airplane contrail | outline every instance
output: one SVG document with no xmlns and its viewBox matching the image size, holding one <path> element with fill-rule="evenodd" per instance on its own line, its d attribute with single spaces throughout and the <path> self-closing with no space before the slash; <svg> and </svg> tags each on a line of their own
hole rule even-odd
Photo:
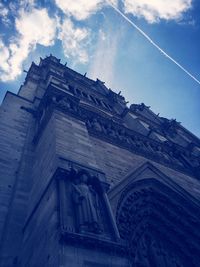
<svg viewBox="0 0 200 267">
<path fill-rule="evenodd" d="M 157 44 L 141 29 L 125 15 L 116 7 L 108 1 L 108 4 L 119 14 L 128 22 L 139 32 L 155 47 L 160 51 L 163 55 L 174 63 L 182 70 L 188 75 L 195 81 L 200 85 L 200 81 L 193 75 L 188 71 L 179 63 L 173 58 L 169 55 Z"/>
</svg>

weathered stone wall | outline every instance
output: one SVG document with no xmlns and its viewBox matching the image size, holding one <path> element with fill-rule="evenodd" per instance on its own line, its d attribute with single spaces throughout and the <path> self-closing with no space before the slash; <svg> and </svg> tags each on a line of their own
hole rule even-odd
<svg viewBox="0 0 200 267">
<path fill-rule="evenodd" d="M 21 106 L 31 107 L 32 103 L 23 98 L 17 96 L 8 92 L 0 108 L 0 132 L 1 136 L 0 143 L 0 219 L 0 230 L 1 242 L 0 249 L 1 253 L 0 262 L 0 266 L 8 266 L 12 264 L 13 258 L 17 255 L 21 239 L 21 231 L 24 221 L 26 215 L 27 199 L 30 188 L 26 174 L 26 168 L 30 163 L 31 154 L 29 153 L 30 147 L 27 146 L 27 141 L 29 144 L 29 136 L 30 136 L 32 116 L 21 108 Z"/>
<path fill-rule="evenodd" d="M 2 266 L 11 266 L 13 262 L 13 258 L 20 261 L 21 266 L 56 266 L 59 264 L 70 260 L 70 258 L 74 260 L 73 266 L 79 266 L 84 263 L 84 266 L 91 266 L 102 258 L 102 266 L 121 266 L 114 256 L 110 262 L 103 260 L 106 257 L 103 252 L 97 252 L 92 261 L 86 249 L 75 248 L 67 245 L 59 243 L 59 227 L 58 200 L 56 182 L 51 179 L 57 167 L 59 166 L 61 158 L 77 162 L 85 166 L 98 169 L 105 173 L 108 181 L 112 187 L 122 183 L 126 176 L 148 161 L 145 157 L 140 156 L 90 135 L 84 122 L 55 109 L 50 119 L 44 129 L 36 144 L 32 145 L 33 136 L 35 135 L 35 121 L 29 113 L 20 109 L 20 106 L 29 103 L 23 99 L 12 95 L 8 95 L 10 100 L 5 100 L 2 108 L 2 112 L 7 113 L 8 120 L 2 116 L 3 122 L 1 126 L 3 131 L 9 133 L 1 140 L 3 145 L 1 152 L 5 155 L 6 148 L 8 152 L 5 157 L 5 161 L 1 162 L 3 168 L 0 170 L 4 177 L 1 181 L 5 189 L 7 185 L 15 186 L 14 191 L 7 189 L 7 198 L 1 197 L 0 201 L 5 201 L 7 211 L 9 206 L 10 212 L 10 222 L 6 227 L 13 230 L 4 237 L 4 252 Z M 200 196 L 200 185 L 197 180 L 184 174 L 154 162 L 150 162 L 157 168 L 176 182 L 198 199 Z M 20 246 L 13 243 L 13 247 L 8 248 L 12 242 L 12 236 L 20 244 L 23 235 L 19 234 L 25 223 L 25 217 L 27 219 L 24 231 L 22 250 L 21 256 L 16 255 Z M 113 209 L 115 210 L 120 193 L 114 204 Z M 20 226 L 16 227 L 17 219 Z M 6 173 L 8 178 L 4 181 Z M 20 158 L 22 163 L 19 168 Z M 20 172 L 16 175 L 17 169 Z M 10 198 L 14 199 L 13 204 Z M 4 219 L 6 214 L 4 210 Z M 11 207 L 8 203 L 12 203 Z M 75 255 L 79 255 L 76 259 Z M 121 257 L 119 261 L 123 261 Z"/>
<path fill-rule="evenodd" d="M 30 191 L 28 202 L 28 209 L 26 219 L 24 223 L 23 234 L 23 239 L 22 250 L 19 256 L 19 266 L 58 266 L 58 257 L 59 253 L 58 246 L 58 230 L 59 226 L 58 221 L 58 210 L 57 189 L 56 182 L 51 180 L 56 167 L 57 159 L 56 161 L 55 138 L 55 119 L 53 114 L 37 142 L 33 144 L 33 157 L 32 162 L 28 164 L 31 165 L 31 169 L 27 175 L 27 179 L 29 179 Z M 33 138 L 28 141 L 32 142 Z M 33 131 L 33 135 L 37 134 Z"/>
<path fill-rule="evenodd" d="M 31 213 L 39 199 L 43 193 L 51 179 L 55 170 L 57 161 L 56 161 L 55 138 L 55 119 L 53 114 L 51 118 L 45 128 L 40 137 L 38 141 L 38 143 L 34 144 L 34 159 L 32 163 L 32 173 L 31 171 L 32 186 L 29 203 L 29 213 Z"/>
<path fill-rule="evenodd" d="M 83 122 L 56 110 L 55 116 L 56 142 L 56 153 L 58 157 L 62 157 L 69 160 L 76 161 L 90 167 L 99 168 L 95 158 L 94 149 L 89 136 L 84 122 Z"/>
<path fill-rule="evenodd" d="M 185 190 L 192 198 L 196 198 L 197 201 L 200 201 L 200 181 L 195 177 L 193 177 L 175 170 L 141 156 L 137 155 L 126 150 L 101 140 L 94 137 L 89 137 L 92 143 L 94 148 L 94 152 L 97 163 L 100 169 L 105 173 L 108 180 L 111 186 L 111 190 L 109 194 L 108 194 L 111 201 L 112 209 L 115 215 L 117 208 L 118 202 L 122 193 L 124 189 L 127 184 L 132 182 L 130 175 L 133 173 L 144 164 L 148 162 L 152 164 L 160 171 L 165 175 L 168 180 L 172 181 Z M 140 175 L 140 179 L 149 178 L 158 178 L 151 172 L 148 174 L 142 174 L 142 178 Z M 130 179 L 126 182 L 125 181 L 126 179 Z M 115 191 L 117 186 L 117 193 Z"/>
<path fill-rule="evenodd" d="M 37 88 L 38 86 L 38 82 L 37 80 L 33 81 L 31 80 L 27 80 L 25 84 L 21 86 L 20 90 L 19 91 L 19 96 L 23 97 L 31 101 L 33 101 L 36 95 Z"/>
<path fill-rule="evenodd" d="M 18 96 L 8 93 L 1 107 L 0 116 L 1 121 L 0 128 L 1 137 L 0 144 L 0 232 L 4 232 L 1 241 L 1 252 L 0 267 L 8 267 L 17 264 L 21 266 L 64 266 L 66 262 L 74 266 L 92 266 L 111 267 L 126 266 L 126 260 L 121 257 L 112 256 L 108 259 L 107 254 L 97 249 L 92 252 L 88 249 L 68 245 L 60 241 L 59 206 L 57 184 L 52 179 L 57 167 L 61 165 L 62 160 L 69 160 L 91 168 L 100 170 L 106 174 L 107 182 L 111 184 L 111 188 L 119 188 L 117 196 L 111 206 L 116 212 L 117 203 L 126 184 L 122 184 L 129 176 L 146 162 L 150 162 L 168 178 L 175 182 L 195 198 L 200 200 L 200 183 L 197 179 L 133 153 L 127 150 L 100 139 L 89 134 L 85 122 L 67 114 L 55 109 L 36 143 L 32 143 L 36 128 L 36 121 L 30 113 L 20 108 L 22 106 L 33 108 L 32 102 L 38 89 L 37 83 L 28 81 L 24 88 L 20 90 L 20 95 L 27 97 L 30 101 Z M 38 91 L 42 95 L 42 89 Z M 126 182 L 131 183 L 131 179 Z"/>
<path fill-rule="evenodd" d="M 122 267 L 130 267 L 128 260 L 124 257 L 122 257 L 119 255 L 114 254 L 110 253 L 111 254 L 101 251 L 100 250 L 94 247 L 90 252 L 87 248 L 73 247 L 68 246 L 64 248 L 61 255 L 62 257 L 61 259 L 63 263 L 64 264 L 59 266 L 65 266 L 68 262 L 70 267 Z"/>
<path fill-rule="evenodd" d="M 87 248 L 82 248 L 70 245 L 60 241 L 61 233 L 60 235 L 59 208 L 59 204 L 57 186 L 56 181 L 51 179 L 59 163 L 59 158 L 62 158 L 77 162 L 85 166 L 96 168 L 100 167 L 96 163 L 93 147 L 85 125 L 82 121 L 72 118 L 59 111 L 55 111 L 52 115 L 41 136 L 35 148 L 31 174 L 32 178 L 32 188 L 29 200 L 28 217 L 24 229 L 22 251 L 19 261 L 20 266 L 61 266 L 68 262 L 72 266 L 116 266 L 127 266 L 127 259 L 123 257 L 111 256 L 108 258 L 107 252 L 100 252 L 98 248 L 92 252 Z M 93 256 L 91 258 L 91 252 Z"/>
<path fill-rule="evenodd" d="M 93 145 L 94 155 L 95 153 L 95 158 L 101 170 L 105 172 L 107 178 L 109 183 L 113 186 L 119 183 L 126 175 L 130 171 L 135 169 L 141 165 L 142 163 L 146 162 L 146 159 L 140 156 L 135 155 L 129 151 L 121 148 L 109 143 L 96 138 L 91 136 L 90 139 Z"/>
<path fill-rule="evenodd" d="M 167 176 L 171 178 L 175 182 L 182 187 L 187 191 L 193 196 L 200 200 L 200 183 L 198 179 L 185 174 L 148 159 L 130 152 L 127 150 L 116 146 L 94 137 L 89 137 L 92 143 L 93 149 L 97 163 L 100 169 L 105 173 L 109 183 L 113 186 L 116 185 L 126 178 L 127 175 L 135 171 L 139 167 L 146 162 L 150 162 Z"/>
<path fill-rule="evenodd" d="M 23 267 L 32 266 L 59 266 L 59 237 L 60 239 L 59 224 L 58 207 L 57 188 L 56 181 L 52 181 L 49 185 L 37 203 L 34 207 L 34 209 L 30 215 L 28 220 L 25 225 L 23 233 L 23 245 L 22 250 L 19 257 L 19 266 L 25 266 Z"/>
</svg>

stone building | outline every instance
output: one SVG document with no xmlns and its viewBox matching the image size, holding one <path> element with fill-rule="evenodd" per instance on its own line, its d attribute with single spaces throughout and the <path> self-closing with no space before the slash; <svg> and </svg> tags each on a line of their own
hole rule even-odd
<svg viewBox="0 0 200 267">
<path fill-rule="evenodd" d="M 101 80 L 94 81 L 61 64 L 53 55 L 41 60 L 39 65 L 32 63 L 25 80 L 17 95 L 8 91 L 2 103 L 0 113 L 0 267 L 18 266 L 23 267 L 93 267 L 162 267 L 200 267 L 200 140 L 175 120 L 168 120 L 155 114 L 144 104 L 127 106 L 124 97 L 107 88 Z"/>
</svg>

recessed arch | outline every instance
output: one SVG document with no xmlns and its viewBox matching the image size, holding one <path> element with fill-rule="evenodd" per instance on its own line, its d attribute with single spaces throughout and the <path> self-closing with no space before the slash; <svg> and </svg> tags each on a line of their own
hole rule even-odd
<svg viewBox="0 0 200 267">
<path fill-rule="evenodd" d="M 136 181 L 128 185 L 124 190 L 118 202 L 116 215 L 116 219 L 121 238 L 127 241 L 129 249 L 129 256 L 134 267 L 160 266 L 185 267 L 195 267 L 199 266 L 200 258 L 200 207 L 188 196 L 187 192 L 178 186 L 164 183 L 153 178 L 149 178 Z"/>
</svg>

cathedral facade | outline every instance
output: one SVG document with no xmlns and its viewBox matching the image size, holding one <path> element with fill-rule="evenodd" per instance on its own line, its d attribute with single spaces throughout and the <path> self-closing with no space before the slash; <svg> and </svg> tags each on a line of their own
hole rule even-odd
<svg viewBox="0 0 200 267">
<path fill-rule="evenodd" d="M 68 267 L 200 267 L 200 140 L 175 120 L 169 120 L 153 113 L 150 108 L 144 104 L 133 104 L 128 107 L 124 97 L 107 88 L 101 80 L 94 81 L 74 71 L 61 63 L 59 59 L 52 55 L 40 60 L 39 66 L 33 62 L 17 95 L 8 91 L 1 105 L 0 116 L 0 262 L 0 267 Z"/>
</svg>

